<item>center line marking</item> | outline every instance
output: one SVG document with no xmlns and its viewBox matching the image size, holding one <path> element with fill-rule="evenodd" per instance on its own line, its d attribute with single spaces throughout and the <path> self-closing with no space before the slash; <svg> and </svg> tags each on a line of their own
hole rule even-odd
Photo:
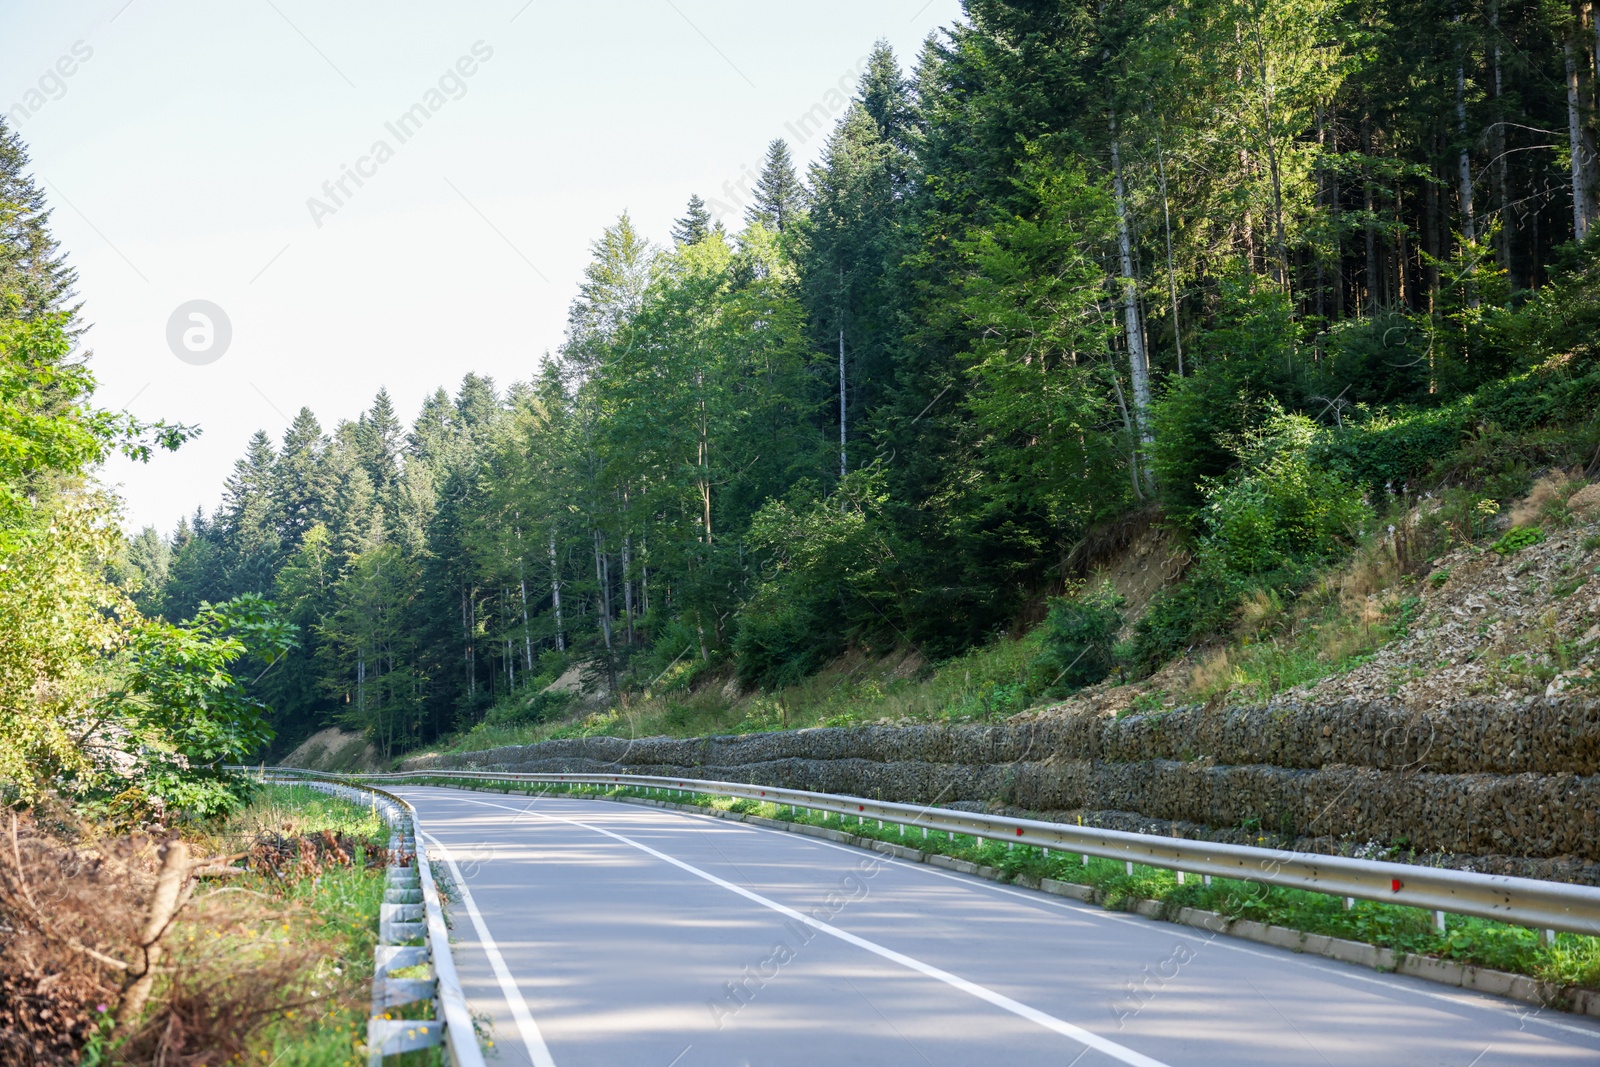
<svg viewBox="0 0 1600 1067">
<path fill-rule="evenodd" d="M 526 813 L 550 821 L 563 823 L 607 836 L 787 917 L 930 978 L 936 980 L 1100 1052 L 1130 1067 L 1170 1067 L 1163 1063 L 971 981 L 821 921 L 618 833 L 577 820 L 526 809 Z M 499 974 L 504 966 L 462 881 L 456 879 L 475 926 Z M 518 810 L 502 804 L 452 797 L 461 802 L 510 811 Z M 501 985 L 516 988 L 506 970 Z M 454 875 L 455 868 L 446 851 L 446 857 Z M 443 847 L 436 838 L 425 834 L 428 838 Z M 548 1060 L 534 1062 L 544 1067 Z M 512 1011 L 521 1000 L 519 993 Z"/>
</svg>

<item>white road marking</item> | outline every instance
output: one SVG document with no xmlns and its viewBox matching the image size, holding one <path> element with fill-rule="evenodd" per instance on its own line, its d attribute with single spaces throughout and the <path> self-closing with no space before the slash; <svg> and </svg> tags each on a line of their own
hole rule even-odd
<svg viewBox="0 0 1600 1067">
<path fill-rule="evenodd" d="M 1058 899 L 1040 890 L 1017 890 L 974 876 L 945 871 L 921 863 L 853 845 L 846 845 L 791 831 L 728 821 L 714 816 L 658 808 L 664 814 L 715 822 L 731 829 L 736 826 L 745 831 L 802 838 L 809 843 L 848 853 L 873 852 L 887 863 L 909 871 L 953 881 L 972 888 L 1024 900 L 1030 904 L 1051 907 L 1090 919 L 1122 924 L 1150 932 L 1153 928 L 1201 945 L 1214 945 L 1225 951 L 1309 969 L 1335 981 L 1349 981 L 1382 987 L 1400 993 L 1435 1000 L 1457 1007 L 1515 1017 L 1519 1025 L 1529 1022 L 1593 1040 L 1600 1037 L 1600 1031 L 1564 1023 L 1540 1013 L 1559 1011 L 1461 988 L 1456 994 L 1436 992 L 1403 982 L 1352 971 L 1357 966 L 1329 959 L 1314 958 L 1287 950 L 1274 951 L 1242 944 L 1225 934 L 1210 939 L 1193 932 L 1186 925 L 1114 913 L 1086 903 Z"/>
<path fill-rule="evenodd" d="M 425 832 L 421 835 L 438 848 L 451 873 L 453 882 L 458 890 L 520 1032 L 530 1060 L 535 1067 L 555 1067 L 553 1059 L 523 996 L 486 925 L 471 893 L 448 847 L 431 833 Z"/>
<path fill-rule="evenodd" d="M 956 975 L 811 917 L 627 837 L 594 825 L 529 809 L 527 813 L 549 821 L 564 823 L 609 837 L 679 868 L 692 875 L 831 936 L 952 987 L 1091 1048 L 1131 1067 L 1169 1067 L 1164 1063 Z M 499 958 L 465 887 L 462 895 L 493 962 Z M 519 811 L 506 805 L 463 798 L 458 801 L 511 811 Z M 502 979 L 502 986 L 515 990 L 508 971 Z M 500 960 L 495 969 L 500 973 L 505 964 Z M 520 1001 L 520 993 L 513 1002 L 513 1012 Z M 548 1059 L 535 1063 L 540 1067 L 549 1063 Z"/>
</svg>

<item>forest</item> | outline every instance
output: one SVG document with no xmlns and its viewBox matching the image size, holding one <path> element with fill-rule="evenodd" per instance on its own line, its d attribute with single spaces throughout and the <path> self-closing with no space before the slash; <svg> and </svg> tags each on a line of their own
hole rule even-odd
<svg viewBox="0 0 1600 1067">
<path fill-rule="evenodd" d="M 406 421 L 382 389 L 359 419 L 327 426 L 303 409 L 280 439 L 258 432 L 227 482 L 220 507 L 164 532 L 146 528 L 113 554 L 107 574 L 146 618 L 190 625 L 220 604 L 264 603 L 296 636 L 245 657 L 278 754 L 331 723 L 363 731 L 390 757 L 488 721 L 538 721 L 563 709 L 543 688 L 576 665 L 590 688 L 621 694 L 729 670 L 746 689 L 795 684 L 843 653 L 913 647 L 936 662 L 1048 618 L 1078 656 L 1050 684 L 1084 684 L 1113 669 L 1148 670 L 1223 627 L 1250 590 L 1293 591 L 1410 500 L 1456 477 L 1494 478 L 1503 460 L 1586 466 L 1600 441 L 1594 222 L 1600 209 L 1600 22 L 1586 5 L 1486 0 L 1194 0 L 1187 4 L 967 1 L 964 18 L 928 40 L 908 65 L 879 44 L 816 164 L 799 174 L 783 140 L 773 140 L 742 217 L 717 218 L 695 194 L 661 246 L 625 213 L 596 238 L 561 343 L 511 383 L 467 373 Z M 1080 636 L 1100 611 L 1084 563 L 1130 516 L 1154 517 L 1190 546 L 1189 572 L 1113 651 Z"/>
</svg>

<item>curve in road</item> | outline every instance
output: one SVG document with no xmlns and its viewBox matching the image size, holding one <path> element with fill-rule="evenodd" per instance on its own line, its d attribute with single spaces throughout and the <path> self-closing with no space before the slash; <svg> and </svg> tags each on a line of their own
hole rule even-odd
<svg viewBox="0 0 1600 1067">
<path fill-rule="evenodd" d="M 779 830 L 644 806 L 558 798 L 502 797 L 440 788 L 406 788 L 434 857 L 449 868 L 471 931 L 456 916 L 457 966 L 471 1007 L 492 1020 L 500 1062 L 541 1067 L 751 1065 L 1010 1065 L 1174 1067 L 1305 1064 L 1482 1066 L 1600 1064 L 1600 1026 L 1560 1013 L 1373 972 L 1005 886 Z"/>
</svg>

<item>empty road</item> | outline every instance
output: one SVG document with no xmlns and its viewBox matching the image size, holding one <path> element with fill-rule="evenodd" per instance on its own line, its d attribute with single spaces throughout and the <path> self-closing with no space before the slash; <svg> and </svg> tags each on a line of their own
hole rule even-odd
<svg viewBox="0 0 1600 1067">
<path fill-rule="evenodd" d="M 1600 1064 L 1600 1026 L 1589 1020 L 1143 919 L 791 833 L 708 817 L 611 802 L 508 796 L 435 788 L 396 788 L 415 805 L 428 854 L 449 869 L 460 899 L 450 905 L 457 965 L 472 1011 L 493 1021 L 492 1061 L 541 1067 L 835 1067 L 839 1065 L 1232 1067 L 1295 1064 L 1380 1067 Z"/>
</svg>

